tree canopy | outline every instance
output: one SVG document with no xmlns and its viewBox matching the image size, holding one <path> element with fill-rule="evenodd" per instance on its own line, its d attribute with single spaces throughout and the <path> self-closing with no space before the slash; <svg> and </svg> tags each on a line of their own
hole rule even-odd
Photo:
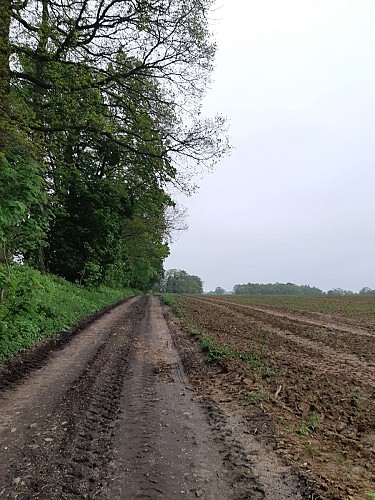
<svg viewBox="0 0 375 500">
<path fill-rule="evenodd" d="M 213 0 L 166 0 L 138 1 L 101 0 L 97 2 L 59 0 L 23 1 L 0 0 L 0 205 L 0 264 L 7 269 L 15 255 L 44 272 L 50 271 L 80 283 L 98 283 L 121 282 L 125 285 L 148 289 L 163 274 L 163 261 L 167 255 L 175 204 L 170 194 L 172 186 L 189 193 L 193 188 L 189 181 L 195 168 L 210 168 L 228 149 L 223 117 L 206 119 L 201 116 L 200 105 L 212 68 L 216 47 L 208 28 L 208 16 Z M 4 288 L 5 276 L 0 286 Z"/>
<path fill-rule="evenodd" d="M 375 289 L 371 289 L 370 287 L 363 287 L 359 292 L 360 295 L 375 295 Z"/>
<path fill-rule="evenodd" d="M 203 294 L 203 283 L 200 277 L 193 275 L 189 275 L 185 270 L 169 269 L 165 274 L 159 285 L 159 291 L 166 293 L 172 293 L 195 294 Z"/>
</svg>

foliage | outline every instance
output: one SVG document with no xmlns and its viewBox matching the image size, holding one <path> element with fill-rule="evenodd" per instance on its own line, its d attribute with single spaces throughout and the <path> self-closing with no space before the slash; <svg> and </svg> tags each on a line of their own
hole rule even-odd
<svg viewBox="0 0 375 500">
<path fill-rule="evenodd" d="M 268 396 L 266 392 L 262 391 L 250 391 L 252 392 L 248 392 L 241 394 L 241 399 L 251 404 L 254 404 L 259 402 L 265 399 L 267 399 Z"/>
<path fill-rule="evenodd" d="M 26 146 L 14 143 L 10 149 L 0 155 L 0 262 L 9 266 L 14 254 L 24 254 L 31 250 L 40 249 L 42 245 L 48 218 L 44 208 L 45 195 L 43 189 L 43 180 L 40 174 L 40 166 L 28 156 L 25 150 Z"/>
<path fill-rule="evenodd" d="M 256 348 L 254 348 L 249 352 L 239 354 L 239 358 L 247 362 L 255 371 L 260 372 L 267 369 L 267 365 L 265 357 L 264 346 L 264 342 L 262 342 L 260 346 Z"/>
<path fill-rule="evenodd" d="M 199 337 L 199 343 L 202 350 L 205 354 L 204 359 L 209 362 L 219 361 L 225 359 L 234 358 L 242 361 L 252 368 L 258 375 L 265 379 L 269 379 L 277 376 L 277 372 L 270 369 L 266 358 L 265 347 L 268 341 L 267 336 L 262 336 L 261 340 L 257 346 L 246 352 L 241 352 L 227 345 L 223 345 L 219 344 L 208 334 L 206 330 L 190 320 L 184 307 L 186 297 L 181 297 L 171 293 L 164 293 L 159 296 L 165 303 L 171 306 L 175 314 L 180 318 L 187 328 L 188 328 Z"/>
<path fill-rule="evenodd" d="M 30 347 L 45 337 L 50 336 L 58 332 L 67 330 L 81 318 L 114 302 L 124 297 L 134 295 L 133 291 L 129 289 L 117 290 L 102 286 L 90 289 L 70 283 L 61 278 L 51 275 L 43 275 L 27 266 L 13 265 L 10 280 L 8 285 L 6 297 L 0 310 L 0 362 L 1 362 Z"/>
<path fill-rule="evenodd" d="M 375 295 L 375 289 L 372 289 L 368 287 L 364 287 L 359 291 L 359 295 Z"/>
<path fill-rule="evenodd" d="M 292 283 L 288 283 L 284 284 L 283 283 L 267 284 L 248 283 L 242 285 L 238 284 L 234 286 L 234 293 L 236 294 L 253 295 L 251 294 L 270 295 L 304 295 L 308 296 L 315 295 L 323 295 L 323 291 L 315 287 L 311 287 L 308 285 L 296 285 Z"/>
<path fill-rule="evenodd" d="M 174 293 L 197 294 L 203 294 L 203 283 L 200 277 L 193 275 L 189 275 L 185 270 L 169 269 L 165 274 L 163 278 L 160 282 L 158 288 L 163 293 Z"/>
<path fill-rule="evenodd" d="M 133 286 L 147 290 L 161 278 L 174 220 L 183 228 L 178 217 L 173 218 L 174 202 L 168 194 L 172 185 L 185 192 L 194 190 L 190 180 L 195 167 L 210 168 L 228 149 L 223 118 L 203 119 L 200 114 L 201 100 L 208 81 L 216 48 L 208 28 L 208 15 L 213 0 L 187 0 L 143 2 L 88 2 L 82 0 L 72 3 L 68 0 L 15 2 L 1 0 L 0 43 L 0 172 L 1 261 L 9 269 L 15 257 L 44 272 L 52 272 L 79 284 Z M 192 165 L 193 171 L 186 170 L 186 165 Z"/>
<path fill-rule="evenodd" d="M 180 214 L 169 194 L 172 186 L 188 193 L 194 191 L 189 179 L 197 167 L 210 168 L 228 149 L 224 121 L 221 117 L 206 120 L 200 116 L 201 100 L 208 82 L 216 48 L 208 28 L 208 15 L 213 0 L 140 1 L 116 2 L 105 0 L 99 2 L 52 0 L 17 2 L 0 0 L 0 223 L 0 339 L 3 358 L 21 350 L 45 335 L 68 326 L 80 316 L 117 297 L 117 293 L 98 286 L 135 287 L 147 292 L 163 276 L 163 261 L 168 255 L 174 221 L 183 230 Z M 185 274 L 180 281 L 180 289 L 189 293 L 203 293 L 201 279 Z M 28 266 L 64 277 L 76 285 L 34 272 Z"/>
<path fill-rule="evenodd" d="M 327 293 L 328 296 L 339 296 L 352 295 L 355 293 L 349 290 L 345 290 L 340 288 L 334 288 L 336 289 L 329 290 Z"/>
<path fill-rule="evenodd" d="M 177 306 L 176 296 L 172 294 L 166 293 L 161 293 L 160 296 L 161 300 L 166 304 L 172 307 L 174 307 L 176 304 Z"/>
<path fill-rule="evenodd" d="M 177 316 L 183 320 L 184 318 L 184 311 L 180 306 L 175 294 L 163 293 L 161 295 L 160 293 L 160 298 L 163 302 L 171 307 L 173 311 Z"/>
<path fill-rule="evenodd" d="M 205 361 L 210 362 L 217 362 L 223 359 L 228 358 L 235 356 L 234 351 L 228 346 L 219 346 L 211 337 L 203 336 L 199 339 L 199 343 L 202 351 L 205 355 L 204 357 Z"/>
</svg>

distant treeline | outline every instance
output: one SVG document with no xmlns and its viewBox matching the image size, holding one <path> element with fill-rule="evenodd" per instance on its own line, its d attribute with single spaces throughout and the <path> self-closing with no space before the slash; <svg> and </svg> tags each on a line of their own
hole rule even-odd
<svg viewBox="0 0 375 500">
<path fill-rule="evenodd" d="M 249 283 L 247 284 L 238 284 L 234 286 L 233 291 L 234 294 L 252 295 L 289 295 L 312 296 L 324 295 L 333 296 L 358 295 L 355 292 L 348 290 L 344 290 L 340 288 L 335 288 L 326 292 L 323 291 L 316 287 L 312 287 L 308 285 L 298 285 L 291 283 L 260 284 L 256 283 Z M 357 293 L 360 295 L 375 295 L 375 290 L 368 287 L 364 287 Z"/>
<path fill-rule="evenodd" d="M 291 283 L 260 284 L 256 283 L 249 283 L 247 284 L 239 284 L 235 285 L 233 290 L 234 294 L 259 295 L 299 295 L 303 296 L 314 295 L 324 295 L 325 293 L 321 290 L 315 287 L 311 287 L 308 285 L 298 285 Z"/>
</svg>

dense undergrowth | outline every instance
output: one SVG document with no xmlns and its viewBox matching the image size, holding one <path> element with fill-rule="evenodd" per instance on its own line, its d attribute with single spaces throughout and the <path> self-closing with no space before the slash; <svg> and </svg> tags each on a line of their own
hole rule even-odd
<svg viewBox="0 0 375 500">
<path fill-rule="evenodd" d="M 41 340 L 58 332 L 66 331 L 82 318 L 111 304 L 122 298 L 137 294 L 135 290 L 125 289 L 114 289 L 103 286 L 89 289 L 69 282 L 54 275 L 43 275 L 37 271 L 26 266 L 16 266 L 12 267 L 10 277 L 7 281 L 7 288 L 3 303 L 0 306 L 0 363 L 31 347 Z"/>
</svg>

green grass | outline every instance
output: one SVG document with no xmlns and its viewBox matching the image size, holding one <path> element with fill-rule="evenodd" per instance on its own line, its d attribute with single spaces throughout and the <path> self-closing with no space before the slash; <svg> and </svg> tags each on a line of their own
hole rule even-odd
<svg viewBox="0 0 375 500">
<path fill-rule="evenodd" d="M 28 349 L 44 338 L 59 332 L 68 330 L 82 318 L 111 304 L 122 298 L 135 295 L 134 291 L 128 289 L 124 290 L 117 290 L 102 286 L 97 288 L 89 289 L 72 283 L 53 275 L 42 275 L 37 271 L 26 266 L 14 265 L 11 270 L 11 276 L 7 284 L 5 299 L 0 306 L 0 363 Z"/>
<path fill-rule="evenodd" d="M 164 294 L 160 294 L 160 298 L 163 302 L 171 307 L 173 311 L 180 319 L 184 320 L 185 316 L 184 310 L 183 309 L 180 304 L 176 295 L 177 294 L 166 293 L 162 293 Z"/>
<path fill-rule="evenodd" d="M 255 404 L 268 398 L 268 394 L 262 391 L 250 391 L 252 392 L 248 392 L 241 394 L 241 399 L 251 404 Z"/>
<path fill-rule="evenodd" d="M 309 436 L 311 432 L 315 432 L 319 427 L 320 423 L 318 415 L 315 413 L 310 413 L 308 416 L 307 421 L 302 423 L 298 431 L 298 432 L 301 436 L 305 437 Z"/>
<path fill-rule="evenodd" d="M 177 303 L 176 295 L 168 293 L 162 293 L 164 294 L 160 294 L 160 297 L 163 302 L 172 307 L 176 305 Z"/>
<path fill-rule="evenodd" d="M 259 346 L 247 352 L 240 352 L 227 345 L 222 345 L 218 343 L 212 338 L 207 330 L 203 327 L 197 326 L 194 321 L 189 320 L 189 315 L 184 306 L 187 297 L 181 297 L 175 294 L 160 294 L 161 300 L 171 307 L 174 313 L 181 319 L 183 324 L 193 333 L 199 337 L 199 343 L 206 362 L 218 362 L 225 359 L 234 358 L 242 360 L 250 366 L 259 375 L 265 378 L 272 378 L 277 376 L 277 372 L 269 369 L 267 360 L 265 356 L 265 347 L 268 341 L 267 335 L 263 333 Z M 220 311 L 218 317 L 222 319 L 235 314 L 225 311 Z M 224 328 L 226 326 L 220 325 Z"/>
</svg>

